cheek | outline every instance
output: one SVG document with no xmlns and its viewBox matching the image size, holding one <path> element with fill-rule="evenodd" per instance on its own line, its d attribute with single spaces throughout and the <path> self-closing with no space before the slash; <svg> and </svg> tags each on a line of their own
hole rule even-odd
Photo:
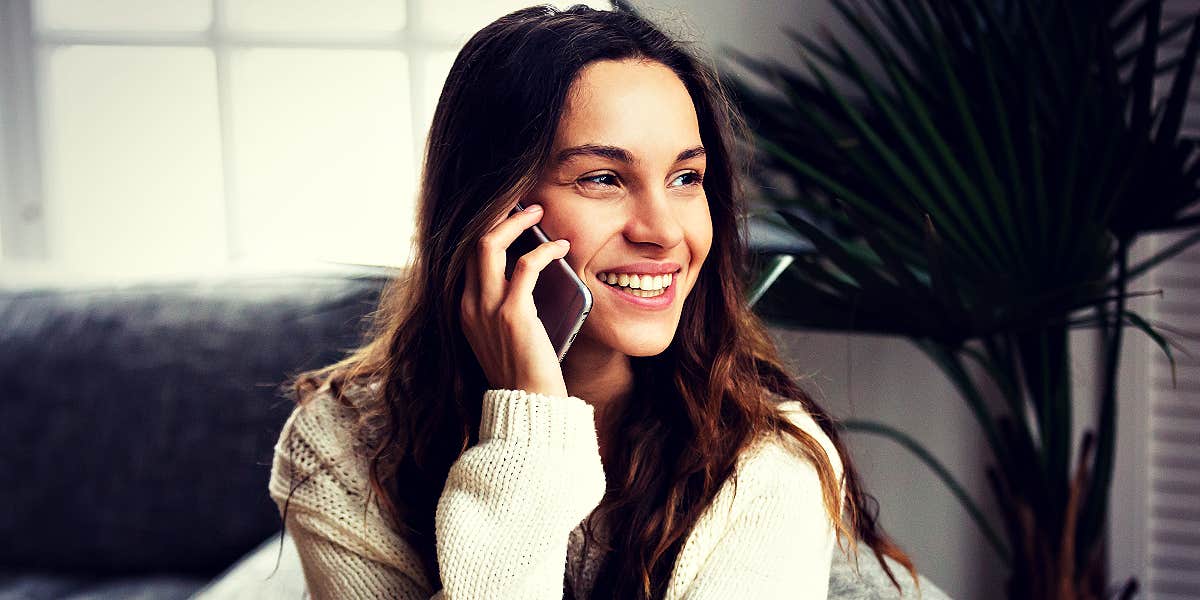
<svg viewBox="0 0 1200 600">
<path fill-rule="evenodd" d="M 564 238 L 570 241 L 570 247 L 566 259 L 569 265 L 582 277 L 584 267 L 599 248 L 600 241 L 603 237 L 595 225 L 596 221 L 589 221 L 586 214 L 563 214 L 557 210 L 552 214 L 549 208 L 541 224 L 546 234 L 552 241 L 557 239 Z"/>
<path fill-rule="evenodd" d="M 689 213 L 686 227 L 688 242 L 695 262 L 700 263 L 705 259 L 711 249 L 713 237 L 713 224 L 706 202 L 703 207 Z"/>
<path fill-rule="evenodd" d="M 581 218 L 562 194 L 551 191 L 544 191 L 536 197 L 536 201 L 540 203 L 545 211 L 544 215 L 538 224 L 551 240 L 551 241 L 564 238 L 571 242 L 571 251 L 574 252 L 576 246 L 581 240 L 581 236 L 586 235 L 586 230 L 582 227 Z"/>
</svg>

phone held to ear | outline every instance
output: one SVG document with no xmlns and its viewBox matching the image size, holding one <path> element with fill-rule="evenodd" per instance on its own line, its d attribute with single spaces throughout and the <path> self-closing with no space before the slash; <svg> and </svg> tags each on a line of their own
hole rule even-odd
<svg viewBox="0 0 1200 600">
<path fill-rule="evenodd" d="M 540 272 L 534 286 L 533 297 L 538 316 L 545 328 L 559 360 L 561 362 L 591 309 L 593 298 L 590 290 L 563 258 L 554 260 Z M 551 241 L 539 225 L 535 224 L 521 233 L 519 237 L 508 247 L 505 271 L 505 278 L 510 280 L 517 259 L 541 244 Z M 510 215 L 522 211 L 525 207 L 518 203 Z"/>
</svg>

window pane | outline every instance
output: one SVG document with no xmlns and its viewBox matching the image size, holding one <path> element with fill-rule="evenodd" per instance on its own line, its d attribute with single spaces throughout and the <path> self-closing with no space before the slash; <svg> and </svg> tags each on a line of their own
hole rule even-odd
<svg viewBox="0 0 1200 600">
<path fill-rule="evenodd" d="M 227 20 L 229 28 L 247 31 L 264 32 L 380 32 L 398 31 L 404 27 L 406 14 L 406 0 L 238 0 L 226 2 Z"/>
<path fill-rule="evenodd" d="M 611 10 L 611 2 L 596 0 L 548 0 L 544 2 L 533 2 L 529 0 L 438 0 L 421 3 L 422 19 L 432 34 L 445 36 L 464 42 L 480 29 L 498 18 L 518 9 L 537 4 L 551 4 L 561 9 L 576 4 L 585 4 L 597 9 Z"/>
<path fill-rule="evenodd" d="M 51 260 L 114 274 L 160 273 L 216 266 L 226 261 L 214 61 L 210 50 L 194 48 L 152 48 L 73 46 L 48 51 L 44 109 L 47 241 Z"/>
<path fill-rule="evenodd" d="M 413 216 L 412 138 L 407 62 L 403 53 L 388 51 L 260 49 L 240 51 L 234 55 L 232 75 L 239 230 L 243 247 L 257 258 L 277 260 L 319 259 L 401 265 L 407 258 Z"/>
<path fill-rule="evenodd" d="M 424 62 L 422 90 L 423 98 L 420 105 L 420 112 L 417 116 L 420 128 L 418 135 L 422 141 L 419 147 L 423 148 L 426 137 L 446 78 L 458 51 L 435 51 L 425 55 Z"/>
<path fill-rule="evenodd" d="M 140 32 L 149 31 L 202 31 L 209 27 L 211 20 L 211 0 L 34 0 L 35 25 L 39 30 L 60 29 L 107 31 L 111 30 Z"/>
</svg>

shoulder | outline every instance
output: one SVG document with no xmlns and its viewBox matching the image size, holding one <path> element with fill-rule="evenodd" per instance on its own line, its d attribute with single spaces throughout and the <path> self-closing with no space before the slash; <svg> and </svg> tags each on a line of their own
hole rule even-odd
<svg viewBox="0 0 1200 600">
<path fill-rule="evenodd" d="M 763 582 L 781 582 L 785 579 L 798 585 L 824 585 L 828 580 L 828 566 L 837 530 L 826 509 L 819 475 L 813 461 L 788 442 L 789 434 L 764 434 L 740 453 L 734 474 L 727 480 L 697 521 L 677 560 L 677 571 L 672 578 L 673 597 L 682 597 L 690 587 L 710 585 L 707 579 L 721 580 L 719 573 L 724 569 L 746 583 L 750 574 L 761 575 Z M 831 441 L 798 402 L 783 402 L 776 406 L 791 422 L 820 443 L 840 480 L 841 461 Z M 808 597 L 820 593 L 814 587 L 813 594 L 790 587 L 788 593 Z M 705 574 L 705 569 L 713 569 L 717 575 Z"/>
<path fill-rule="evenodd" d="M 843 470 L 841 457 L 832 440 L 799 401 L 790 400 L 778 403 L 775 407 L 790 420 L 789 421 L 814 438 L 821 446 L 836 473 L 840 476 Z"/>
<path fill-rule="evenodd" d="M 359 441 L 359 412 L 357 408 L 369 393 L 377 393 L 378 387 L 355 386 L 345 388 L 346 402 L 336 397 L 327 383 L 294 408 L 283 426 L 274 448 L 275 460 L 272 476 L 273 487 L 277 476 L 285 472 L 293 480 L 296 476 L 309 477 L 318 472 L 326 473 L 350 493 L 356 495 L 367 489 L 366 470 Z"/>
<path fill-rule="evenodd" d="M 367 393 L 376 393 L 377 389 L 347 389 L 347 403 L 337 398 L 326 385 L 293 409 L 282 430 L 276 445 L 268 491 L 278 507 L 306 565 L 310 583 L 317 580 L 328 586 L 348 576 L 363 576 L 363 585 L 400 585 L 403 577 L 427 591 L 430 583 L 424 572 L 416 547 L 394 529 L 389 516 L 384 513 L 369 484 L 369 466 L 357 444 L 360 427 L 357 406 Z M 397 597 L 394 592 L 379 595 Z"/>
<path fill-rule="evenodd" d="M 335 448 L 339 450 L 356 446 L 355 433 L 358 427 L 360 412 L 359 407 L 363 406 L 370 394 L 378 393 L 378 386 L 351 385 L 344 388 L 342 399 L 337 398 L 327 382 L 303 402 L 296 405 L 283 427 L 283 432 L 298 435 L 307 441 Z"/>
<path fill-rule="evenodd" d="M 771 494 L 783 494 L 792 496 L 820 490 L 820 481 L 817 468 L 812 458 L 802 451 L 798 440 L 785 432 L 773 432 L 765 435 L 745 449 L 740 457 L 737 477 L 739 486 L 750 486 L 756 495 Z M 798 401 L 784 401 L 777 404 L 775 408 L 793 424 L 818 442 L 837 479 L 841 479 L 843 472 L 842 460 L 832 440 Z"/>
</svg>

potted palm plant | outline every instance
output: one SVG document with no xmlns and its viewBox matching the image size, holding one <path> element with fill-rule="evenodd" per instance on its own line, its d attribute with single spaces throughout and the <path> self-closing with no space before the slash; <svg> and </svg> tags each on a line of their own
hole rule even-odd
<svg viewBox="0 0 1200 600">
<path fill-rule="evenodd" d="M 991 453 L 987 476 L 1003 517 L 993 525 L 964 490 L 920 443 L 885 423 L 849 421 L 846 428 L 888 436 L 918 453 L 962 502 L 1009 571 L 1008 598 L 1021 599 L 1108 598 L 1104 543 L 1115 443 L 1119 350 L 1125 326 L 1141 329 L 1171 358 L 1173 341 L 1127 305 L 1130 281 L 1200 240 L 1198 139 L 1180 133 L 1200 43 L 1200 13 L 1163 22 L 1163 0 L 1099 0 L 1077 3 L 1035 0 L 831 0 L 870 56 L 857 59 L 842 41 L 788 32 L 801 52 L 795 65 L 726 52 L 767 86 L 750 84 L 749 79 L 725 78 L 752 129 L 763 185 L 756 188 L 762 222 L 788 229 L 815 249 L 769 256 L 748 298 L 768 320 L 786 326 L 903 336 L 916 344 L 947 375 L 973 412 Z M 1069 330 L 1098 327 L 1104 348 L 1097 427 L 1072 432 Z M 1139 236 L 1164 231 L 1183 232 L 1177 241 L 1133 263 L 1129 248 Z M 1005 410 L 989 409 L 980 390 L 986 385 L 999 390 Z M 1168 58 L 1161 50 L 1170 40 L 1186 41 L 1184 51 Z M 1121 586 L 1122 598 L 1136 593 L 1135 579 Z M 830 82 L 834 73 L 850 84 L 839 89 Z M 1155 79 L 1170 84 L 1156 99 Z M 1069 464 L 1077 439 L 1080 445 L 1076 465 Z"/>
</svg>

